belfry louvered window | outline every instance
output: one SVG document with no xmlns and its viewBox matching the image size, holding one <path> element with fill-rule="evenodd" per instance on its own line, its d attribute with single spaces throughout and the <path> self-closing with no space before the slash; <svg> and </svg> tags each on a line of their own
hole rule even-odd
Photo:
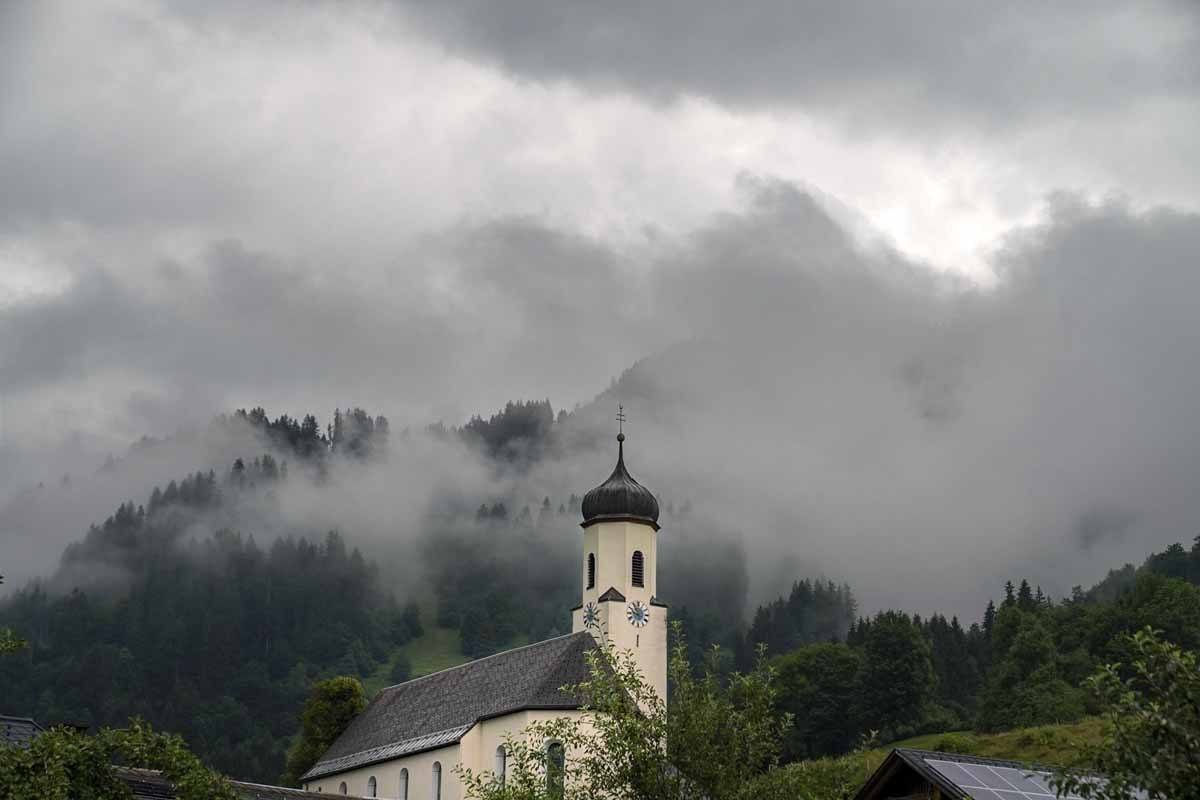
<svg viewBox="0 0 1200 800">
<path fill-rule="evenodd" d="M 632 585 L 638 587 L 644 587 L 645 572 L 644 563 L 644 557 L 642 551 L 634 551 L 632 558 Z"/>
<path fill-rule="evenodd" d="M 587 561 L 587 587 L 585 588 L 591 589 L 595 587 L 596 571 L 596 559 L 595 554 L 589 553 Z"/>
</svg>

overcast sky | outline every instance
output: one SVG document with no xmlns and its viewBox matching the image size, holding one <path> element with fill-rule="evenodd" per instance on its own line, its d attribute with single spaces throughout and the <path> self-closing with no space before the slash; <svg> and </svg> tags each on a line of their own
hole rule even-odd
<svg viewBox="0 0 1200 800">
<path fill-rule="evenodd" d="M 163 435 L 242 405 L 296 413 L 358 403 L 403 425 L 461 421 L 518 397 L 549 397 L 558 408 L 589 400 L 635 360 L 698 341 L 715 343 L 706 356 L 670 377 L 694 402 L 642 410 L 643 417 L 678 415 L 645 463 L 666 487 L 729 483 L 731 476 L 696 471 L 698 441 L 739 436 L 741 479 L 754 486 L 728 502 L 771 506 L 756 520 L 785 551 L 797 525 L 810 533 L 792 549 L 852 578 L 861 551 L 922 531 L 910 571 L 935 552 L 957 563 L 980 539 L 1001 539 L 994 572 L 1087 549 L 1093 559 L 1072 577 L 1200 531 L 1195 411 L 1200 405 L 1200 326 L 1195 321 L 1200 243 L 1200 6 L 1193 2 L 666 2 L 555 0 L 268 3 L 40 2 L 0 4 L 0 493 L 125 447 L 142 434 Z"/>
</svg>

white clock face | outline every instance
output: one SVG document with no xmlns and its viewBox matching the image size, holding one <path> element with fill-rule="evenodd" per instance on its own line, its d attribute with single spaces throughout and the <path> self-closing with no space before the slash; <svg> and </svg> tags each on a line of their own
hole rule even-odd
<svg viewBox="0 0 1200 800">
<path fill-rule="evenodd" d="M 649 610 L 641 601 L 635 601 L 627 606 L 627 618 L 630 623 L 636 627 L 644 627 L 649 620 Z"/>
<path fill-rule="evenodd" d="M 594 602 L 588 602 L 583 611 L 583 619 L 585 627 L 591 628 L 599 624 L 599 618 L 598 609 Z"/>
</svg>

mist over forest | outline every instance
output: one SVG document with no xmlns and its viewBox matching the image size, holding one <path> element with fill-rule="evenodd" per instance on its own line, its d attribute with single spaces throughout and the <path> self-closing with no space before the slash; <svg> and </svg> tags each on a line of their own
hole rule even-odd
<svg viewBox="0 0 1200 800">
<path fill-rule="evenodd" d="M 665 559 L 693 535 L 736 542 L 744 553 L 751 604 L 774 596 L 799 575 L 823 575 L 855 585 L 864 610 L 895 607 L 975 614 L 1010 574 L 1027 575 L 1059 598 L 1118 564 L 1184 538 L 1196 527 L 1194 409 L 1200 348 L 1190 332 L 1197 277 L 1186 256 L 1200 237 L 1197 217 L 1161 209 L 1140 213 L 1118 200 L 1096 206 L 1068 196 L 1054 199 L 1048 222 L 1013 233 L 995 253 L 996 281 L 986 289 L 931 271 L 880 245 L 867 246 L 830 215 L 816 197 L 790 184 L 748 184 L 745 207 L 677 240 L 655 246 L 654 271 L 631 281 L 648 257 L 605 251 L 600 243 L 518 219 L 462 233 L 451 262 L 483 280 L 463 284 L 461 303 L 489 301 L 516 332 L 511 355 L 480 371 L 523 386 L 507 400 L 546 396 L 523 369 L 600 392 L 545 424 L 553 436 L 516 441 L 497 468 L 496 452 L 429 433 L 429 425 L 464 425 L 484 407 L 448 420 L 434 417 L 441 385 L 475 385 L 463 354 L 494 349 L 496 342 L 455 331 L 455 355 L 418 348 L 437 380 L 391 383 L 407 370 L 405 350 L 375 351 L 389 324 L 352 328 L 304 355 L 323 374 L 319 386 L 355 385 L 351 400 L 389 418 L 393 437 L 383 457 L 284 486 L 269 514 L 248 508 L 239 527 L 267 542 L 284 530 L 340 530 L 365 552 L 379 557 L 398 586 L 416 579 L 405 552 L 446 504 L 501 497 L 519 507 L 584 493 L 611 469 L 614 408 L 623 402 L 630 416 L 630 469 L 666 501 L 691 505 L 690 522 L 664 530 Z M 207 422 L 221 407 L 198 410 L 184 387 L 208 370 L 261 358 L 262 395 L 287 391 L 297 315 L 229 314 L 226 281 L 313 305 L 326 298 L 265 260 L 226 248 L 211 254 L 197 274 L 174 275 L 171 294 L 134 288 L 116 274 L 85 275 L 63 294 L 0 314 L 7 345 L 3 506 L 8 590 L 52 569 L 64 547 L 120 503 L 141 497 L 158 482 L 273 450 L 257 432 Z M 178 420 L 171 419 L 171 399 L 143 414 L 144 392 L 112 395 L 112 429 L 81 426 L 58 438 L 39 399 L 63 386 L 65 373 L 46 373 L 45 327 L 65 318 L 89 320 L 86 338 L 54 337 L 99 385 L 119 367 L 108 359 L 120 341 L 157 387 L 179 380 Z M 332 302 L 359 320 L 388 317 L 386 301 L 347 287 Z M 347 377 L 352 367 L 328 346 L 353 352 L 361 343 L 363 363 L 390 363 L 363 382 Z M 194 368 L 178 352 L 190 339 L 205 345 Z M 606 366 L 635 346 L 646 347 L 622 371 Z M 219 391 L 222 396 L 249 394 L 248 376 Z M 167 337 L 150 328 L 168 318 L 180 326 Z M 146 441 L 118 433 L 140 424 Z M 472 324 L 448 312 L 442 325 Z M 296 397 L 330 392 L 308 385 Z"/>
<path fill-rule="evenodd" d="M 568 633 L 581 581 L 577 531 L 581 497 L 543 478 L 573 450 L 603 447 L 602 396 L 593 406 L 556 414 L 548 401 L 520 401 L 460 426 L 395 431 L 387 418 L 356 407 L 338 411 L 324 428 L 314 415 L 273 417 L 260 407 L 215 417 L 196 437 L 253 448 L 220 469 L 199 470 L 155 486 L 141 501 L 125 501 L 64 548 L 52 572 L 22 585 L 0 605 L 0 623 L 27 638 L 26 652 L 0 661 L 0 685 L 37 718 L 92 727 L 120 725 L 132 714 L 179 733 L 204 760 L 227 774 L 294 784 L 284 765 L 298 709 L 314 682 L 337 674 L 359 677 L 373 690 L 415 676 L 411 647 L 452 636 L 451 664 Z M 1076 718 L 1093 710 L 1076 685 L 1099 661 L 1119 651 L 1120 633 L 1151 621 L 1188 646 L 1200 640 L 1200 536 L 1189 552 L 1179 541 L 1145 559 L 1140 570 L 1128 565 L 1057 600 L 1027 578 L 1004 581 L 995 601 L 967 614 L 863 609 L 851 583 L 805 574 L 800 561 L 782 562 L 756 586 L 745 539 L 702 514 L 705 502 L 663 498 L 659 595 L 668 599 L 693 668 L 709 663 L 723 673 L 751 669 L 762 652 L 770 655 L 785 687 L 778 700 L 794 716 L 783 745 L 786 760 L 844 753 L 871 730 L 891 738 L 974 725 L 988 730 Z M 481 468 L 473 488 L 451 469 L 426 484 L 408 526 L 369 526 L 360 501 L 384 496 L 380 474 L 402 487 L 419 472 L 399 472 L 413 450 L 426 466 L 452 452 L 451 467 L 467 458 Z M 25 495 L 30 508 L 74 487 L 75 478 Z M 143 440 L 127 459 L 178 444 Z M 92 479 L 122 473 L 122 460 L 112 459 Z M 913 654 L 915 669 L 896 670 L 901 650 Z M 618 380 L 611 393 L 634 381 L 645 361 Z M 350 520 L 357 536 L 333 522 Z"/>
</svg>

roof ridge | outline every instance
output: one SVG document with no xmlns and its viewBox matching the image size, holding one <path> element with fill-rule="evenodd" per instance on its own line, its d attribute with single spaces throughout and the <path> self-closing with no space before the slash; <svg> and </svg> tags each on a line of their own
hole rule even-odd
<svg viewBox="0 0 1200 800">
<path fill-rule="evenodd" d="M 387 691 L 403 686 L 408 686 L 423 680 L 447 673 L 505 655 L 515 653 L 588 632 L 584 631 L 578 631 L 546 639 L 495 653 L 436 671 L 396 684 L 381 688 L 375 697 L 378 697 Z"/>
<path fill-rule="evenodd" d="M 931 756 L 938 760 L 987 766 L 999 766 L 1053 772 L 1061 767 L 1054 765 L 1031 761 L 1024 761 L 1013 759 L 1002 759 L 970 754 L 956 753 L 918 748 L 895 748 L 897 751 L 916 755 L 924 759 Z"/>
</svg>

